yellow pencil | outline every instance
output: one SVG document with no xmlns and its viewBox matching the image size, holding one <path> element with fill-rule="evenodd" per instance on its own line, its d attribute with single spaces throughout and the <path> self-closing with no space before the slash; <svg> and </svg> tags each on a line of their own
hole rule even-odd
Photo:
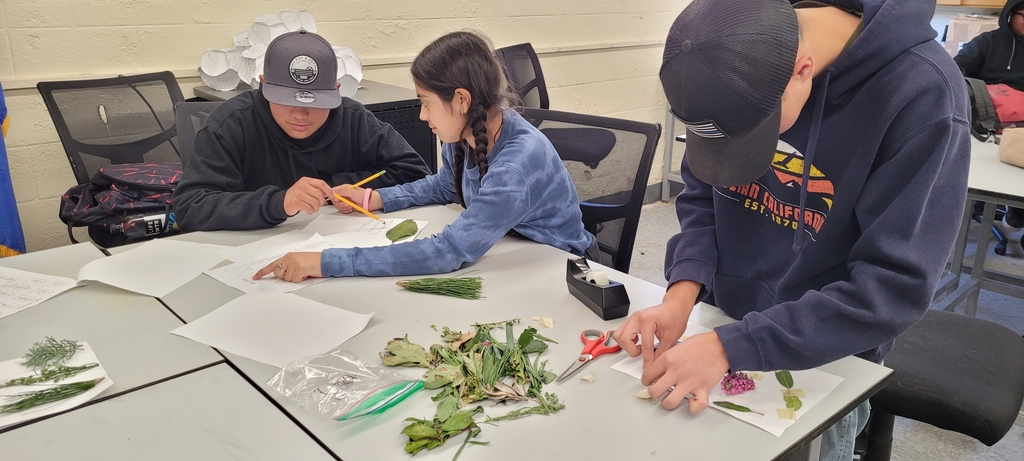
<svg viewBox="0 0 1024 461">
<path fill-rule="evenodd" d="M 348 204 L 355 209 L 360 212 L 378 221 L 381 219 L 379 217 L 357 205 L 353 202 L 342 196 L 337 193 L 334 193 L 334 197 Z"/>
<path fill-rule="evenodd" d="M 386 173 L 385 169 L 380 171 L 354 184 L 349 187 L 351 188 L 355 188 L 360 186 Z"/>
</svg>

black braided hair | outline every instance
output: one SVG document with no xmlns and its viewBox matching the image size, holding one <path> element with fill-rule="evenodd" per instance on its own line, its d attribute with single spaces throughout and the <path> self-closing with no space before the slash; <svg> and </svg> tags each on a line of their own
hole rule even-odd
<svg viewBox="0 0 1024 461">
<path fill-rule="evenodd" d="M 415 59 L 411 67 L 411 72 L 417 85 L 435 94 L 449 107 L 457 88 L 465 89 L 472 97 L 466 114 L 468 126 L 473 134 L 475 146 L 471 148 L 463 139 L 455 147 L 453 167 L 457 201 L 465 207 L 462 191 L 462 179 L 466 156 L 471 153 L 470 158 L 479 169 L 481 180 L 486 173 L 488 165 L 486 155 L 489 141 L 486 125 L 489 111 L 507 103 L 511 95 L 506 81 L 503 67 L 495 56 L 488 39 L 481 34 L 469 31 L 459 31 L 446 34 L 426 46 Z"/>
</svg>

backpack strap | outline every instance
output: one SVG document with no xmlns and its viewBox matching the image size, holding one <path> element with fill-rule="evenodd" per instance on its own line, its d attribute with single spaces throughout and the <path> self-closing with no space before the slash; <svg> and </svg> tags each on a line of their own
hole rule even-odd
<svg viewBox="0 0 1024 461">
<path fill-rule="evenodd" d="M 971 132 L 974 137 L 981 141 L 985 141 L 994 133 L 1002 128 L 997 115 L 986 85 L 984 81 L 972 78 L 965 78 L 970 99 L 972 115 L 971 126 Z"/>
</svg>

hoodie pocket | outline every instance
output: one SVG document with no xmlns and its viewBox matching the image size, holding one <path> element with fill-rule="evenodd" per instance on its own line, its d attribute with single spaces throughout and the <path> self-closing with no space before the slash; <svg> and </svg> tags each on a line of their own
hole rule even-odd
<svg viewBox="0 0 1024 461">
<path fill-rule="evenodd" d="M 775 294 L 763 281 L 716 274 L 714 278 L 714 301 L 715 305 L 732 317 L 738 319 L 743 317 L 746 313 L 754 311 L 763 311 L 776 303 Z"/>
</svg>

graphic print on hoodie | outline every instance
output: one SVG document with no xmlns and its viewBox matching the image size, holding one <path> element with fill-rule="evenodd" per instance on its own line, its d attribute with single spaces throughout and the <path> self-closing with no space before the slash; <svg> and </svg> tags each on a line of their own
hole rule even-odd
<svg viewBox="0 0 1024 461">
<path fill-rule="evenodd" d="M 806 189 L 808 196 L 808 201 L 802 210 L 799 203 L 801 191 L 803 187 L 804 155 L 791 146 L 780 141 L 774 156 L 769 173 L 760 179 L 747 185 L 724 188 L 715 188 L 715 192 L 729 199 L 742 203 L 743 208 L 760 214 L 776 225 L 798 231 L 801 218 L 804 225 L 802 229 L 813 242 L 824 226 L 833 203 L 835 194 L 835 186 L 826 174 L 813 165 L 810 165 Z"/>
</svg>

